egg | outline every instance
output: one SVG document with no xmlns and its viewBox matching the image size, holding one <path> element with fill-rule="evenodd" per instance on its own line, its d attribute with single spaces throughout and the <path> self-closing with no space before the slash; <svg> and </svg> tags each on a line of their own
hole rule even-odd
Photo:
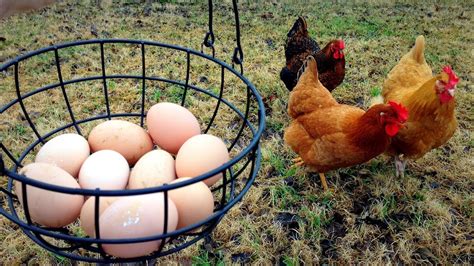
<svg viewBox="0 0 474 266">
<path fill-rule="evenodd" d="M 79 183 L 82 189 L 92 189 L 99 188 L 105 190 L 115 190 L 124 189 L 127 184 L 130 170 L 126 159 L 118 152 L 110 150 L 102 150 L 94 153 L 86 159 L 81 168 L 79 174 Z"/>
<path fill-rule="evenodd" d="M 229 154 L 223 141 L 219 138 L 215 136 L 207 134 L 201 134 L 191 138 L 185 142 L 179 151 L 176 157 L 176 172 L 178 177 L 195 177 L 214 169 L 226 163 L 229 159 Z M 222 176 L 222 172 L 204 180 L 205 185 L 211 186 L 218 181 Z"/>
<path fill-rule="evenodd" d="M 179 105 L 172 103 L 163 102 L 153 105 L 149 110 L 146 117 L 146 122 L 149 134 L 150 134 L 154 142 L 161 148 L 173 154 L 176 154 L 185 141 L 186 141 L 193 136 L 200 134 L 200 126 L 195 116 L 187 109 Z"/>
<path fill-rule="evenodd" d="M 82 164 L 90 154 L 90 150 L 89 145 L 86 139 L 80 135 L 70 133 L 72 134 L 65 134 L 54 137 L 43 145 L 35 157 L 35 162 L 39 162 L 51 164 L 59 167 L 67 172 L 74 177 L 77 177 Z"/>
<path fill-rule="evenodd" d="M 94 218 L 95 214 L 95 197 L 89 197 L 85 202 L 81 209 L 80 216 L 80 224 L 85 233 L 93 238 L 95 235 L 95 222 Z M 109 197 L 101 196 L 99 203 L 99 217 L 105 210 L 107 208 L 115 201 L 120 197 Z"/>
<path fill-rule="evenodd" d="M 153 149 L 153 143 L 151 138 L 145 130 L 139 126 L 130 122 L 121 120 L 110 120 L 100 124 L 93 128 L 89 135 L 88 139 L 91 149 L 93 152 L 101 150 L 113 150 L 123 155 L 130 165 L 135 164 L 141 156 Z"/>
<path fill-rule="evenodd" d="M 172 181 L 176 178 L 175 169 L 175 163 L 173 157 L 167 152 L 163 150 L 154 150 L 147 153 L 142 157 L 139 160 L 135 165 L 131 172 L 128 185 L 128 189 L 135 189 L 152 187 L 161 185 L 164 183 L 168 183 Z"/>
<path fill-rule="evenodd" d="M 29 209 L 29 213 L 32 221 L 44 226 L 56 228 L 62 227 L 74 222 L 79 215 L 85 198 L 81 195 L 66 194 L 42 189 L 27 185 L 27 200 Z M 22 168 L 19 173 L 35 180 L 63 187 L 79 189 L 79 185 L 76 180 L 66 171 L 54 165 L 43 163 L 31 163 Z M 15 192 L 19 198 L 19 202 L 23 204 L 22 184 L 18 181 L 15 181 Z"/>
<path fill-rule="evenodd" d="M 154 193 L 145 195 L 124 197 L 112 203 L 102 214 L 99 221 L 100 227 L 101 238 L 106 239 L 126 239 L 150 236 L 161 234 L 164 232 L 164 193 Z M 104 251 L 110 255 L 122 258 L 130 258 L 142 256 L 149 254 L 158 249 L 162 240 L 157 240 L 140 243 L 124 244 L 102 244 Z M 168 225 L 167 232 L 171 232 L 175 230 L 178 222 L 178 215 L 176 207 L 172 200 L 168 199 Z"/>
<path fill-rule="evenodd" d="M 178 221 L 177 229 L 179 229 L 194 224 L 203 220 L 210 216 L 213 212 L 214 208 L 214 198 L 212 193 L 208 186 L 203 182 L 199 182 L 177 189 L 170 190 L 168 194 L 177 207 L 179 220 Z M 183 177 L 171 182 L 171 184 L 189 180 L 192 178 Z"/>
</svg>

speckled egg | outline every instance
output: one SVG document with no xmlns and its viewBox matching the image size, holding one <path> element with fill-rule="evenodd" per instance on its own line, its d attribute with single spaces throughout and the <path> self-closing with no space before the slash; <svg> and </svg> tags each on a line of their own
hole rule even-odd
<svg viewBox="0 0 474 266">
<path fill-rule="evenodd" d="M 88 137 L 88 141 L 90 145 L 92 152 L 103 150 L 113 150 L 123 155 L 130 165 L 134 165 L 139 159 L 142 156 L 153 149 L 153 143 L 147 132 L 139 126 L 130 122 L 121 120 L 111 120 L 102 123 L 93 128 Z"/>
</svg>

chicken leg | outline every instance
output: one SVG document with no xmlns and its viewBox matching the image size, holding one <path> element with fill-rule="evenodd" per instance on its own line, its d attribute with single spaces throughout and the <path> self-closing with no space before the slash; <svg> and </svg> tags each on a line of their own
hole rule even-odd
<svg viewBox="0 0 474 266">
<path fill-rule="evenodd" d="M 402 153 L 401 155 L 395 156 L 395 160 L 396 176 L 399 177 L 404 178 L 404 173 L 407 162 L 406 159 L 402 158 L 404 157 Z"/>
<path fill-rule="evenodd" d="M 328 191 L 328 187 L 324 173 L 319 173 L 320 178 L 323 188 L 324 191 Z"/>
<path fill-rule="evenodd" d="M 298 157 L 294 159 L 291 161 L 295 163 L 291 166 L 294 167 L 304 166 L 305 164 L 304 160 L 300 157 Z M 324 191 L 328 191 L 328 187 L 326 179 L 324 173 L 319 173 L 320 178 L 323 188 Z"/>
</svg>

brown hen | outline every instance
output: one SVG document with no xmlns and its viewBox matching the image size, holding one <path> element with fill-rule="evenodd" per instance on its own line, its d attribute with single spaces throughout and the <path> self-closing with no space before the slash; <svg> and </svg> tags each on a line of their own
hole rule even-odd
<svg viewBox="0 0 474 266">
<path fill-rule="evenodd" d="M 404 107 L 395 103 L 375 105 L 366 111 L 355 107 L 338 103 L 321 83 L 318 78 L 317 62 L 311 55 L 307 61 L 305 70 L 290 96 L 288 110 L 289 114 L 293 120 L 289 126 L 285 129 L 284 140 L 287 145 L 300 156 L 302 161 L 308 166 L 320 173 L 321 181 L 326 191 L 327 187 L 324 172 L 365 162 L 384 152 L 390 144 L 392 137 L 396 135 L 402 123 L 407 119 L 408 113 Z"/>
<path fill-rule="evenodd" d="M 437 76 L 433 76 L 431 69 L 424 59 L 425 38 L 419 35 L 414 46 L 399 62 L 390 72 L 384 83 L 383 90 L 384 101 L 397 101 L 405 105 L 410 111 L 410 117 L 405 126 L 394 139 L 387 153 L 395 156 L 396 176 L 403 176 L 406 164 L 406 159 L 416 159 L 421 157 L 429 151 L 446 143 L 453 135 L 457 127 L 457 122 L 454 111 L 455 107 L 454 93 L 459 79 L 449 65 L 444 67 Z"/>
<path fill-rule="evenodd" d="M 341 84 L 345 75 L 345 60 L 343 50 L 346 44 L 341 40 L 334 40 L 330 42 L 321 50 L 317 42 L 310 37 L 308 33 L 306 20 L 302 17 L 299 17 L 287 35 L 287 40 L 285 44 L 285 50 L 286 66 L 280 71 L 280 78 L 284 83 L 288 90 L 292 90 L 296 84 L 298 79 L 298 72 L 307 56 L 311 55 L 315 57 L 318 64 L 319 79 L 326 88 L 331 91 Z"/>
</svg>

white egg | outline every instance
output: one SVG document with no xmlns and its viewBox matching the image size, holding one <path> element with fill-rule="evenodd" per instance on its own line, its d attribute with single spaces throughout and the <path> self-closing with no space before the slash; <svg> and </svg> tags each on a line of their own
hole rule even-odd
<svg viewBox="0 0 474 266">
<path fill-rule="evenodd" d="M 86 159 L 81 168 L 79 174 L 79 183 L 82 189 L 92 189 L 99 188 L 105 190 L 115 190 L 124 189 L 127 185 L 130 169 L 127 160 L 122 155 L 115 151 L 109 150 L 102 150 L 94 153 Z"/>
<path fill-rule="evenodd" d="M 90 153 L 89 144 L 85 138 L 77 134 L 64 134 L 55 137 L 44 144 L 36 155 L 35 162 L 40 162 L 54 165 L 66 171 L 71 175 L 76 178 L 83 163 L 86 160 Z"/>
</svg>

